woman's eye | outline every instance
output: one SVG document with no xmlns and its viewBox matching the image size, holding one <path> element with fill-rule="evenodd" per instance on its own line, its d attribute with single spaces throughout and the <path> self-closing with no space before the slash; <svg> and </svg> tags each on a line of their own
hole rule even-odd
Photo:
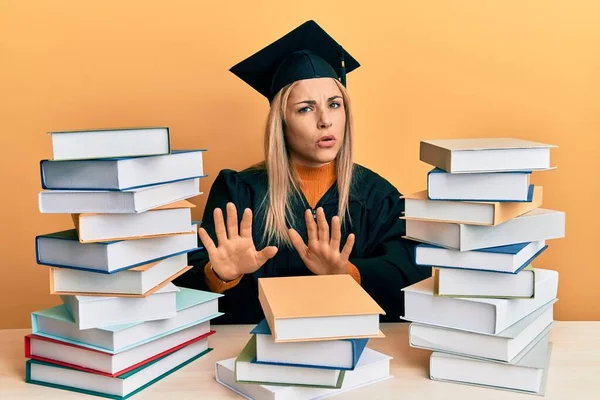
<svg viewBox="0 0 600 400">
<path fill-rule="evenodd" d="M 310 107 L 307 106 L 307 107 L 302 108 L 297 111 L 300 113 L 304 113 L 310 111 Z"/>
<path fill-rule="evenodd" d="M 340 103 L 336 102 L 333 102 L 329 105 L 333 108 L 337 108 L 341 107 Z"/>
</svg>

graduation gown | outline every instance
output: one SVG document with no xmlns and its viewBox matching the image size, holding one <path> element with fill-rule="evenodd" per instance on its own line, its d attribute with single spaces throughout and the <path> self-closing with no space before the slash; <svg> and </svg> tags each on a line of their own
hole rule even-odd
<svg viewBox="0 0 600 400">
<path fill-rule="evenodd" d="M 355 242 L 349 259 L 359 270 L 361 277 L 361 285 L 387 313 L 380 318 L 381 322 L 400 322 L 399 317 L 404 314 L 404 293 L 400 290 L 431 275 L 431 269 L 414 265 L 414 242 L 401 238 L 405 233 L 405 222 L 399 218 L 404 210 L 404 203 L 398 190 L 385 179 L 365 167 L 354 164 L 353 184 L 349 200 L 349 211 L 352 223 L 348 221 L 342 227 L 342 248 L 349 233 L 355 233 Z M 220 207 L 226 218 L 226 202 L 233 202 L 236 206 L 240 222 L 245 208 L 251 208 L 253 213 L 252 235 L 258 251 L 265 246 L 262 239 L 265 213 L 260 204 L 267 195 L 267 175 L 265 169 L 252 167 L 240 172 L 227 169 L 221 171 L 212 185 L 202 220 L 202 226 L 217 245 L 213 216 L 213 208 Z M 244 275 L 236 286 L 224 292 L 224 297 L 219 298 L 219 310 L 226 314 L 213 321 L 217 324 L 255 324 L 265 317 L 258 299 L 258 279 L 264 277 L 298 276 L 314 274 L 305 266 L 294 247 L 279 246 L 277 254 L 254 273 Z M 188 254 L 189 264 L 194 267 L 174 281 L 175 285 L 209 291 L 203 270 L 209 260 L 208 253 L 203 249 Z M 313 210 L 323 207 L 329 226 L 332 217 L 338 214 L 338 192 L 335 182 L 318 202 Z M 302 194 L 292 199 L 292 209 L 297 221 L 294 227 L 307 244 L 307 232 L 304 215 L 309 203 Z"/>
</svg>

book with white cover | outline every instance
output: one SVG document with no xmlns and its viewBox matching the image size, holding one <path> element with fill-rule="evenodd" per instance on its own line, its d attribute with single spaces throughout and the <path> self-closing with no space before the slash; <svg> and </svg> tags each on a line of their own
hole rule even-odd
<svg viewBox="0 0 600 400">
<path fill-rule="evenodd" d="M 106 129 L 59 131 L 48 132 L 51 137 L 52 144 L 53 160 L 91 159 L 113 157 L 137 157 L 170 153 L 170 133 L 168 127 L 134 127 L 130 128 Z"/>
<path fill-rule="evenodd" d="M 215 373 L 216 381 L 247 399 L 262 400 L 312 400 L 320 399 L 346 392 L 368 385 L 383 381 L 390 378 L 390 361 L 392 357 L 368 348 L 367 347 L 354 371 L 346 371 L 344 381 L 340 389 L 311 388 L 312 387 L 263 385 L 235 382 L 235 358 L 218 361 L 215 367 Z"/>
<path fill-rule="evenodd" d="M 552 343 L 548 342 L 549 336 L 548 334 L 533 347 L 526 352 L 522 352 L 513 362 L 507 363 L 461 356 L 447 353 L 433 352 L 430 357 L 430 378 L 434 380 L 507 390 L 539 395 L 544 395 L 546 387 L 548 371 L 552 348 Z"/>
<path fill-rule="evenodd" d="M 426 324 L 412 322 L 409 327 L 409 343 L 411 347 L 486 359 L 492 359 L 505 362 L 510 362 L 536 339 L 550 331 L 553 325 L 553 305 L 557 300 L 553 300 L 498 334 L 494 335 L 476 333 Z"/>
<path fill-rule="evenodd" d="M 40 192 L 38 197 L 39 209 L 41 213 L 139 213 L 158 207 L 202 194 L 199 187 L 200 178 L 193 178 L 169 183 L 119 191 L 99 190 L 44 190 Z"/>
<path fill-rule="evenodd" d="M 420 242 L 432 244 L 446 248 L 464 251 L 535 241 L 561 238 L 565 237 L 565 213 L 560 211 L 538 208 L 496 226 L 485 226 L 418 220 L 406 220 L 406 238 Z"/>
<path fill-rule="evenodd" d="M 132 240 L 146 238 L 188 233 L 192 232 L 190 227 L 192 223 L 192 209 L 196 206 L 189 201 L 181 200 L 142 213 L 120 214 L 71 214 L 80 243 L 88 243 L 121 240 Z"/>
<path fill-rule="evenodd" d="M 41 183 L 43 189 L 65 190 L 127 190 L 152 185 L 164 184 L 193 178 L 204 177 L 203 160 L 203 150 L 174 150 L 171 154 L 143 157 L 112 158 L 89 160 L 60 161 L 42 160 L 40 166 Z"/>
<path fill-rule="evenodd" d="M 427 195 L 430 200 L 478 201 L 505 201 L 512 202 L 527 201 L 529 197 L 531 190 L 530 180 L 531 172 L 500 172 L 486 173 L 452 174 L 444 171 L 436 167 L 427 174 Z"/>
<path fill-rule="evenodd" d="M 558 146 L 513 138 L 470 138 L 468 139 L 453 139 L 425 140 L 420 142 L 420 160 L 450 173 L 499 172 L 544 170 L 551 169 L 550 160 L 550 150 Z"/>
<path fill-rule="evenodd" d="M 83 330 L 79 329 L 76 322 L 63 304 L 46 309 L 31 313 L 32 334 L 58 340 L 80 346 L 113 354 L 156 340 L 161 337 L 206 322 L 223 315 L 218 310 L 218 299 L 224 295 L 181 287 L 176 294 L 177 315 L 172 318 L 134 323 L 107 326 Z"/>
<path fill-rule="evenodd" d="M 505 298 L 530 298 L 535 296 L 535 277 L 536 269 L 530 265 L 516 274 L 499 274 L 494 272 L 470 270 L 445 268 L 441 269 L 435 269 L 436 290 L 435 296 L 466 297 Z"/>
<path fill-rule="evenodd" d="M 534 298 L 526 299 L 499 299 L 439 297 L 434 295 L 434 280 L 433 276 L 402 289 L 405 295 L 405 314 L 402 318 L 406 320 L 428 324 L 486 334 L 497 334 L 519 321 L 543 305 L 557 298 L 558 284 L 558 272 L 554 270 L 542 269 L 536 269 L 536 294 Z"/>
<path fill-rule="evenodd" d="M 80 243 L 75 229 L 37 236 L 36 241 L 36 256 L 38 264 L 66 268 L 70 268 L 98 273 L 112 273 L 136 267 L 170 257 L 186 253 L 198 249 L 197 224 L 193 224 L 190 229 L 193 233 L 134 240 L 125 240 L 110 242 L 86 243 Z"/>
<path fill-rule="evenodd" d="M 60 268 L 50 267 L 50 293 L 58 295 L 119 296 L 147 297 L 192 268 L 187 265 L 187 254 L 182 254 L 112 274 L 104 274 L 67 268 Z"/>
<path fill-rule="evenodd" d="M 544 240 L 510 245 L 465 251 L 454 250 L 424 243 L 415 246 L 415 261 L 417 265 L 430 266 L 435 266 L 438 268 L 454 268 L 487 271 L 491 271 L 501 273 L 517 273 L 528 265 L 544 251 L 548 248 Z"/>
<path fill-rule="evenodd" d="M 132 323 L 176 317 L 176 294 L 179 289 L 171 282 L 164 287 L 148 297 L 142 298 L 83 296 L 72 296 L 60 295 L 63 303 L 81 330 L 112 325 Z"/>
</svg>

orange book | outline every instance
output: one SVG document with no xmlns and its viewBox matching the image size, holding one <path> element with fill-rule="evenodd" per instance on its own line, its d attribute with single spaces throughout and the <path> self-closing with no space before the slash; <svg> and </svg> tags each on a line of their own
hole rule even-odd
<svg viewBox="0 0 600 400">
<path fill-rule="evenodd" d="M 386 313 L 372 298 L 349 274 L 329 275 L 265 278 L 259 279 L 259 300 L 276 343 L 287 342 L 329 340 L 335 340 L 351 338 L 370 338 L 385 337 L 379 329 L 379 315 Z"/>
</svg>

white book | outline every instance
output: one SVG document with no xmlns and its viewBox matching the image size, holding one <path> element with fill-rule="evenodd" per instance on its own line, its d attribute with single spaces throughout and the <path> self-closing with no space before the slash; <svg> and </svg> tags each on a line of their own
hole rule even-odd
<svg viewBox="0 0 600 400">
<path fill-rule="evenodd" d="M 439 297 L 434 295 L 434 278 L 431 277 L 402 289 L 405 295 L 405 314 L 402 318 L 410 321 L 486 334 L 498 334 L 545 304 L 557 298 L 558 285 L 558 272 L 553 270 L 539 269 L 536 272 L 536 294 L 534 298 L 526 299 L 500 299 Z"/>
<path fill-rule="evenodd" d="M 354 371 L 346 371 L 341 389 L 330 389 L 280 385 L 282 386 L 242 383 L 235 380 L 235 358 L 220 361 L 216 363 L 215 375 L 217 382 L 237 393 L 247 399 L 262 400 L 298 400 L 321 399 L 346 392 L 390 378 L 390 361 L 392 357 L 376 351 L 366 348 Z"/>
<path fill-rule="evenodd" d="M 119 377 L 112 377 L 59 366 L 35 360 L 27 360 L 26 365 L 26 382 L 36 384 L 74 391 L 80 391 L 105 397 L 120 398 L 125 398 L 149 386 L 189 363 L 195 361 L 211 350 L 206 348 L 208 338 L 191 344 L 175 352 L 160 358 L 156 362 L 147 364 Z"/>
<path fill-rule="evenodd" d="M 506 273 L 516 273 L 528 265 L 538 256 L 548 248 L 544 240 L 468 251 L 462 251 L 450 249 L 423 243 L 415 246 L 415 259 L 417 265 L 434 266 L 441 268 L 445 267 Z"/>
<path fill-rule="evenodd" d="M 534 296 L 535 292 L 535 273 L 538 270 L 529 266 L 516 274 L 506 274 L 484 271 L 453 269 L 448 268 L 436 269 L 437 289 L 437 296 L 466 297 L 505 298 L 530 298 Z"/>
<path fill-rule="evenodd" d="M 216 318 L 223 314 L 218 311 L 218 299 L 224 295 L 181 287 L 176 294 L 177 313 L 175 317 L 166 319 L 107 326 L 83 330 L 79 329 L 77 324 L 64 305 L 57 306 L 31 313 L 32 334 L 45 337 L 104 352 L 115 354 L 157 339 L 161 337 Z"/>
<path fill-rule="evenodd" d="M 187 265 L 187 254 L 182 254 L 138 267 L 111 274 L 104 274 L 67 268 L 50 267 L 50 294 L 113 295 L 124 295 L 140 297 L 144 297 L 154 292 L 192 268 Z"/>
<path fill-rule="evenodd" d="M 121 191 L 97 190 L 44 190 L 40 192 L 38 197 L 39 209 L 40 213 L 70 213 L 74 214 L 87 213 L 138 213 L 196 196 L 201 194 L 199 187 L 200 178 L 195 178 L 159 185 L 147 186 L 140 188 Z"/>
<path fill-rule="evenodd" d="M 77 237 L 77 233 L 74 229 L 45 235 L 41 235 L 36 238 L 36 255 L 38 264 L 84 270 L 100 273 L 112 273 L 136 267 L 173 256 L 189 252 L 198 248 L 197 224 L 190 226 L 193 233 L 134 240 L 125 240 L 110 242 L 86 243 L 80 243 Z"/>
<path fill-rule="evenodd" d="M 545 391 L 552 346 L 548 341 L 548 334 L 546 337 L 539 341 L 534 347 L 518 356 L 516 360 L 510 363 L 505 363 L 438 352 L 432 352 L 430 359 L 430 378 L 434 380 L 508 390 L 539 395 L 543 395 Z"/>
<path fill-rule="evenodd" d="M 512 138 L 474 138 L 472 139 L 452 139 L 430 140 L 420 141 L 420 160 L 450 173 L 500 172 L 517 171 L 530 171 L 551 169 L 550 160 L 550 150 L 558 146 Z"/>
<path fill-rule="evenodd" d="M 49 360 L 66 364 L 72 368 L 92 370 L 96 372 L 116 376 L 127 372 L 143 363 L 147 363 L 161 356 L 172 352 L 193 341 L 201 340 L 208 337 L 211 332 L 210 327 L 210 322 L 205 322 L 162 337 L 154 341 L 148 342 L 136 347 L 114 354 L 99 351 L 33 335 L 26 337 L 29 344 L 29 351 L 28 358 L 39 359 L 43 361 Z M 208 349 L 208 341 L 204 341 L 204 350 Z"/>
<path fill-rule="evenodd" d="M 561 238 L 565 237 L 565 213 L 561 211 L 538 208 L 496 226 L 486 226 L 419 220 L 406 220 L 406 238 L 413 240 L 436 245 L 441 247 L 465 251 L 535 241 Z"/>
<path fill-rule="evenodd" d="M 508 172 L 486 173 L 455 174 L 448 173 L 436 167 L 435 169 L 429 172 L 427 178 L 427 193 L 429 199 L 434 200 L 477 201 L 507 201 L 512 202 L 527 201 L 529 197 L 531 188 L 530 181 L 531 172 Z"/>
<path fill-rule="evenodd" d="M 174 150 L 171 154 L 143 157 L 62 161 L 42 160 L 40 164 L 42 189 L 64 190 L 124 190 L 138 188 L 151 185 L 164 184 L 204 176 L 203 159 L 204 150 Z"/>
<path fill-rule="evenodd" d="M 171 282 L 155 293 L 144 298 L 112 297 L 84 296 L 74 296 L 60 295 L 63 303 L 75 321 L 80 330 L 115 325 L 157 320 L 175 317 L 177 312 L 176 301 L 176 294 L 179 289 Z"/>
<path fill-rule="evenodd" d="M 413 322 L 409 327 L 409 343 L 411 347 L 486 359 L 490 359 L 507 362 L 511 362 L 520 353 L 538 338 L 549 332 L 553 325 L 553 306 L 556 300 L 549 302 L 510 327 L 495 335 L 483 334 Z"/>
<path fill-rule="evenodd" d="M 104 242 L 118 240 L 128 240 L 186 233 L 191 233 L 192 215 L 192 209 L 196 206 L 189 201 L 181 200 L 142 213 L 122 214 L 71 214 L 81 243 Z"/>
<path fill-rule="evenodd" d="M 146 128 L 108 129 L 49 132 L 52 142 L 53 160 L 93 159 L 98 158 L 144 156 L 170 153 L 170 135 L 168 127 L 150 127 Z"/>
</svg>

